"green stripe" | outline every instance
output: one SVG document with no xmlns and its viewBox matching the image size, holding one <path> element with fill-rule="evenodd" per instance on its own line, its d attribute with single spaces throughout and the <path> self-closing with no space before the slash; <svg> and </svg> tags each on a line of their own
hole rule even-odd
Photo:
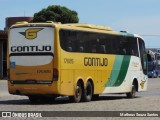
<svg viewBox="0 0 160 120">
<path fill-rule="evenodd" d="M 113 67 L 109 81 L 107 82 L 105 86 L 113 86 L 115 83 L 118 77 L 121 66 L 123 60 L 123 56 L 119 56 L 119 55 L 115 57 L 115 61 Z"/>
<path fill-rule="evenodd" d="M 120 71 L 118 77 L 118 78 L 113 86 L 120 86 L 124 80 L 126 76 L 128 69 L 130 61 L 131 56 L 130 58 L 130 56 L 125 56 L 124 55 L 123 60 Z"/>
<path fill-rule="evenodd" d="M 126 76 L 128 69 L 130 61 L 131 56 L 130 58 L 130 56 L 123 56 L 117 55 L 115 59 L 115 63 L 114 63 L 110 78 L 110 79 L 105 85 L 105 87 L 107 87 L 120 86 L 124 80 Z"/>
</svg>

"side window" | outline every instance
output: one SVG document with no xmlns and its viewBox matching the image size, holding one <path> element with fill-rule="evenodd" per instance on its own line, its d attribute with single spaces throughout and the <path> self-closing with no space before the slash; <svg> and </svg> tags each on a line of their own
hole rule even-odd
<svg viewBox="0 0 160 120">
<path fill-rule="evenodd" d="M 124 55 L 129 55 L 128 50 L 128 42 L 126 38 L 127 37 L 119 36 L 112 36 L 112 46 L 113 54 Z"/>
<path fill-rule="evenodd" d="M 128 47 L 130 47 L 128 49 L 130 53 L 130 55 L 136 56 L 139 57 L 138 48 L 137 38 L 131 37 L 128 38 L 129 43 Z"/>
<path fill-rule="evenodd" d="M 63 49 L 70 52 L 76 52 L 77 51 L 76 46 L 77 39 L 77 35 L 76 31 L 66 30 L 60 30 L 60 42 L 62 49 Z"/>
<path fill-rule="evenodd" d="M 102 39 L 99 39 L 98 50 L 98 52 L 103 54 L 107 53 L 106 48 L 106 41 Z"/>
<path fill-rule="evenodd" d="M 78 51 L 76 52 L 80 52 L 89 53 L 91 52 L 91 44 L 92 34 L 88 32 L 81 31 L 77 31 L 77 47 Z"/>
<path fill-rule="evenodd" d="M 88 43 L 89 47 L 89 52 L 92 53 L 98 53 L 98 49 L 99 39 L 97 33 L 89 33 L 88 39 L 89 41 L 89 45 Z"/>
<path fill-rule="evenodd" d="M 100 34 L 99 37 L 99 41 L 100 39 L 99 44 L 99 52 L 105 54 L 112 54 L 112 44 L 111 43 L 112 39 L 111 35 L 104 34 Z"/>
<path fill-rule="evenodd" d="M 67 44 L 66 35 L 67 37 L 67 32 L 64 31 L 66 30 L 60 30 L 59 34 L 60 40 L 60 44 L 62 48 L 62 49 L 66 50 L 66 47 L 65 47 Z"/>
<path fill-rule="evenodd" d="M 112 54 L 120 54 L 119 45 L 120 47 L 119 38 L 118 36 L 112 36 L 111 42 L 112 48 Z"/>
<path fill-rule="evenodd" d="M 61 29 L 59 33 L 60 35 L 60 44 L 63 50 L 70 52 L 75 52 L 90 53 L 94 53 L 109 54 L 128 55 L 132 55 L 137 56 L 139 55 L 138 52 L 137 38 L 132 37 L 128 37 L 112 35 L 105 34 L 101 33 L 97 33 L 82 31 L 73 30 Z"/>
<path fill-rule="evenodd" d="M 119 45 L 119 54 L 122 55 L 129 55 L 128 48 L 129 44 L 127 43 L 129 43 L 126 37 L 124 37 L 120 36 L 119 39 L 120 40 Z"/>
<path fill-rule="evenodd" d="M 80 43 L 77 43 L 79 47 L 77 48 L 80 48 L 80 51 L 77 52 L 93 53 L 99 53 L 99 42 L 100 44 L 99 35 L 98 33 L 85 32 L 83 31 L 78 31 L 77 34 L 77 41 Z"/>
<path fill-rule="evenodd" d="M 106 41 L 105 39 L 106 43 L 106 53 L 108 54 L 112 54 L 113 53 L 112 48 L 112 37 L 107 35 L 106 36 Z"/>
<path fill-rule="evenodd" d="M 141 62 L 144 74 L 147 74 L 147 55 L 145 49 L 145 45 L 142 39 L 139 38 L 138 40 L 139 42 L 139 46 L 140 54 Z"/>
</svg>

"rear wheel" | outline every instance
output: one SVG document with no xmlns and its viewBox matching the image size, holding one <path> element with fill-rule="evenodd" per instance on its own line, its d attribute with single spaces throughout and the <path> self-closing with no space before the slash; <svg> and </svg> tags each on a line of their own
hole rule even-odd
<svg viewBox="0 0 160 120">
<path fill-rule="evenodd" d="M 156 73 L 156 78 L 158 78 L 158 73 Z"/>
<path fill-rule="evenodd" d="M 127 98 L 135 98 L 136 94 L 136 87 L 133 83 L 132 88 L 131 92 L 130 92 L 126 94 L 127 96 Z"/>
<path fill-rule="evenodd" d="M 86 103 L 87 102 L 91 101 L 93 94 L 93 89 L 92 85 L 90 81 L 88 81 L 86 85 L 86 89 L 84 91 L 83 99 Z"/>
<path fill-rule="evenodd" d="M 82 95 L 82 86 L 80 82 L 78 82 L 76 86 L 76 87 L 75 91 L 74 96 L 69 96 L 69 97 L 72 102 L 76 102 L 77 103 L 81 101 Z"/>
</svg>

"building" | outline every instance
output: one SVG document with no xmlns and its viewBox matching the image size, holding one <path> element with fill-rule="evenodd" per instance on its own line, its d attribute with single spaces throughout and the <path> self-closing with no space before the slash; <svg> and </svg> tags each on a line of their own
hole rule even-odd
<svg viewBox="0 0 160 120">
<path fill-rule="evenodd" d="M 33 18 L 31 17 L 7 17 L 6 20 L 6 24 L 4 30 L 0 30 L 0 79 L 6 78 L 7 76 L 7 48 L 8 34 L 8 30 L 11 26 L 17 22 L 23 21 L 27 21 L 28 22 L 32 21 Z"/>
<path fill-rule="evenodd" d="M 1 29 L 0 34 L 0 79 L 6 76 L 7 67 L 6 62 L 7 51 L 6 53 L 7 50 L 7 40 L 8 38 L 7 31 L 2 31 Z"/>
<path fill-rule="evenodd" d="M 17 22 L 24 21 L 31 22 L 33 18 L 34 17 L 7 17 L 5 23 L 5 28 L 3 28 L 7 31 L 11 26 Z"/>
</svg>

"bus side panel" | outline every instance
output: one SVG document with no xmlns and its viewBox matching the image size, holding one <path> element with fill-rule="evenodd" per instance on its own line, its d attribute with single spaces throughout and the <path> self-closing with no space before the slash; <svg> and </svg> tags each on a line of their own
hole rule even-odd
<svg viewBox="0 0 160 120">
<path fill-rule="evenodd" d="M 148 84 L 148 76 L 144 74 L 142 68 L 140 68 L 140 76 L 138 80 L 138 91 L 146 91 L 147 90 L 147 84 Z M 140 63 L 141 64 L 141 63 Z M 142 65 L 141 66 L 142 66 Z"/>
<path fill-rule="evenodd" d="M 99 70 L 98 71 L 97 70 L 95 74 L 94 85 L 94 94 L 101 94 L 103 90 L 103 84 L 102 84 L 105 79 L 102 80 L 102 72 L 103 71 Z"/>
<path fill-rule="evenodd" d="M 60 94 L 65 95 L 73 95 L 74 93 L 75 87 L 77 83 L 77 81 L 81 79 L 83 81 L 84 87 L 85 87 L 88 80 L 91 79 L 93 82 L 94 90 L 94 94 L 102 94 L 105 88 L 105 84 L 107 84 L 109 79 L 110 79 L 111 72 L 113 68 L 113 66 L 115 59 L 115 55 L 106 55 L 102 54 L 97 56 L 97 54 L 74 53 L 70 53 L 63 50 L 61 50 L 61 72 Z M 95 62 L 92 62 L 93 61 Z"/>
<path fill-rule="evenodd" d="M 104 55 L 102 54 L 98 56 L 102 59 L 106 58 L 104 59 L 107 59 L 107 64 L 104 66 L 98 66 L 98 71 L 95 72 L 97 72 L 96 76 L 97 74 L 97 77 L 94 83 L 94 94 L 102 94 L 106 87 L 104 86 L 109 82 L 111 73 L 113 66 L 114 61 L 115 59 L 115 55 Z"/>
<path fill-rule="evenodd" d="M 127 72 L 126 73 L 125 77 L 122 83 L 118 86 L 112 86 L 106 87 L 106 90 L 105 88 L 104 93 L 126 93 L 131 91 L 132 87 L 133 80 L 136 79 L 138 82 L 138 90 L 142 90 L 142 88 L 143 88 L 143 91 L 145 91 L 145 86 L 146 88 L 147 83 L 144 84 L 144 87 L 143 87 L 142 87 L 143 82 L 142 82 L 143 80 L 141 79 L 145 77 L 144 73 L 142 76 L 140 75 L 142 71 L 140 71 L 141 66 L 140 59 L 137 57 L 132 56 L 130 60 L 130 61 Z M 113 71 L 115 76 L 116 76 L 117 71 L 113 70 L 115 71 Z M 117 81 L 120 79 L 115 79 L 115 81 Z M 118 72 L 118 77 L 120 73 L 121 72 Z M 114 81 L 110 81 L 108 82 L 113 82 Z M 111 85 L 110 83 L 108 84 Z"/>
<path fill-rule="evenodd" d="M 60 89 L 60 93 L 61 95 L 65 95 L 69 96 L 73 95 L 73 91 L 75 90 L 73 90 L 74 82 L 74 77 L 73 79 L 74 74 L 73 70 L 61 70 L 61 74 Z"/>
<path fill-rule="evenodd" d="M 126 91 L 126 87 L 124 86 L 127 86 L 123 83 L 126 83 L 127 80 L 126 79 L 127 74 L 129 74 L 128 69 L 129 71 L 130 57 L 131 56 L 124 56 L 118 55 L 116 56 L 115 57 L 115 58 L 111 73 L 110 77 L 109 78 L 109 82 L 105 84 L 106 89 L 105 89 L 103 93 L 120 93 Z"/>
</svg>

